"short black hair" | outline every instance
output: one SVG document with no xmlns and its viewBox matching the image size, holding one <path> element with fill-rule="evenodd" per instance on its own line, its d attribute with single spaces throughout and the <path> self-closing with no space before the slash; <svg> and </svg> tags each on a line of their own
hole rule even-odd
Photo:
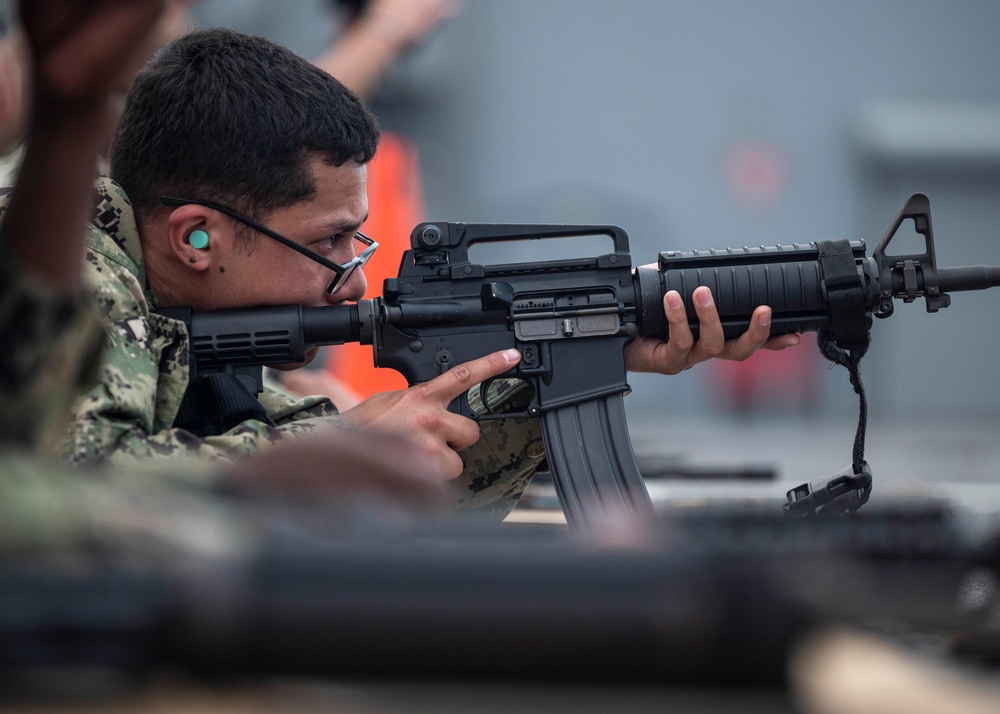
<svg viewBox="0 0 1000 714">
<path fill-rule="evenodd" d="M 164 46 L 147 64 L 132 83 L 111 148 L 111 177 L 124 188 L 140 220 L 159 210 L 161 194 L 215 201 L 262 221 L 272 211 L 310 197 L 315 190 L 309 163 L 317 156 L 337 167 L 351 160 L 365 165 L 374 155 L 380 135 L 376 120 L 355 94 L 330 75 L 285 48 L 266 39 L 216 27 L 192 32 Z"/>
</svg>

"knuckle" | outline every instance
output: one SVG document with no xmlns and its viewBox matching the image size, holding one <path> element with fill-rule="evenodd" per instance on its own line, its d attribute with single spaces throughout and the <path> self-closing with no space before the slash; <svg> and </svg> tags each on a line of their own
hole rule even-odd
<svg viewBox="0 0 1000 714">
<path fill-rule="evenodd" d="M 703 352 L 710 358 L 715 358 L 721 356 L 725 349 L 725 345 L 719 342 L 711 341 L 702 345 Z"/>
<path fill-rule="evenodd" d="M 755 347 L 751 344 L 741 343 L 734 344 L 730 350 L 727 350 L 727 359 L 734 361 L 744 361 L 750 357 L 755 351 Z"/>
<path fill-rule="evenodd" d="M 449 447 L 456 451 L 460 451 L 476 443 L 480 437 L 480 430 L 478 424 L 470 420 L 463 420 L 463 423 L 455 427 L 452 431 L 451 438 L 447 440 Z"/>
<path fill-rule="evenodd" d="M 459 381 L 463 383 L 470 383 L 474 381 L 473 371 L 467 363 L 461 363 L 451 368 L 454 377 Z"/>
<path fill-rule="evenodd" d="M 690 352 L 695 343 L 694 336 L 689 333 L 680 335 L 671 339 L 671 343 L 677 351 L 685 353 Z"/>
<path fill-rule="evenodd" d="M 414 426 L 418 432 L 427 433 L 435 433 L 441 429 L 441 419 L 440 415 L 433 411 L 429 410 L 422 410 L 415 413 L 413 420 Z"/>
<path fill-rule="evenodd" d="M 426 399 L 428 394 L 432 393 L 431 382 L 425 382 L 407 388 L 396 393 L 399 397 L 396 406 L 407 405 L 414 402 L 418 403 Z"/>
</svg>

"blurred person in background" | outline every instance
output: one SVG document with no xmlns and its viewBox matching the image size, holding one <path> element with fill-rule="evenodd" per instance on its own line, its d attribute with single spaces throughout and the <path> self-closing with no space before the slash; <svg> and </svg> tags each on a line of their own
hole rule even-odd
<svg viewBox="0 0 1000 714">
<path fill-rule="evenodd" d="M 0 40 L 0 185 L 10 185 L 15 181 L 24 153 L 24 142 L 28 134 L 27 109 L 31 104 L 32 62 L 26 41 L 19 28 L 11 28 Z M 162 45 L 191 28 L 187 10 L 197 0 L 167 0 L 154 26 L 135 50 L 136 62 L 124 63 L 113 83 L 111 110 L 116 117 L 120 114 L 125 94 L 137 69 Z M 98 165 L 102 171 L 107 171 L 107 155 L 109 147 L 105 146 L 99 154 Z M 105 34 L 100 41 L 106 41 L 110 34 Z"/>
<path fill-rule="evenodd" d="M 459 14 L 461 6 L 458 0 L 340 0 L 334 4 L 342 7 L 347 17 L 340 31 L 329 47 L 314 60 L 315 64 L 331 74 L 366 101 L 371 99 L 385 73 L 403 57 L 420 46 L 444 23 Z"/>
<path fill-rule="evenodd" d="M 262 0 L 201 0 L 191 3 L 189 15 L 192 23 L 202 28 L 225 27 L 248 34 L 262 36 L 287 48 L 333 75 L 366 102 L 370 101 L 379 88 L 383 78 L 408 55 L 423 46 L 438 29 L 461 11 L 461 0 L 294 0 L 279 4 Z"/>
</svg>

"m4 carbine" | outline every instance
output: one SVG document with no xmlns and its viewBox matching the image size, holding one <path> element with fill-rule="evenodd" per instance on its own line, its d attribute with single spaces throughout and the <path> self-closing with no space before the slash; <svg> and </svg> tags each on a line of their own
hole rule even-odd
<svg viewBox="0 0 1000 714">
<path fill-rule="evenodd" d="M 187 321 L 193 346 L 192 377 L 221 372 L 234 374 L 255 394 L 262 390 L 262 365 L 301 362 L 310 346 L 359 342 L 372 345 L 375 365 L 400 371 L 411 385 L 430 380 L 455 365 L 508 347 L 519 349 L 521 362 L 502 378 L 515 378 L 532 387 L 518 407 L 475 413 L 464 395 L 450 409 L 475 419 L 531 417 L 540 418 L 547 457 L 561 505 L 570 523 L 580 527 L 612 510 L 650 516 L 653 508 L 633 455 L 622 398 L 629 391 L 623 349 L 636 336 L 670 339 L 661 301 L 668 290 L 677 290 L 685 301 L 694 334 L 699 326 L 690 295 L 700 284 L 711 288 L 727 339 L 745 332 L 756 306 L 772 307 L 771 335 L 817 330 L 832 351 L 842 355 L 855 380 L 857 361 L 866 348 L 871 318 L 891 315 L 894 298 L 909 302 L 924 296 L 929 313 L 949 305 L 951 291 L 976 290 L 1000 285 L 1000 267 L 939 268 L 936 263 L 928 197 L 914 194 L 869 258 L 863 241 L 830 241 L 782 246 L 660 253 L 657 267 L 633 268 L 626 234 L 620 227 L 603 225 L 526 225 L 422 223 L 411 232 L 411 249 L 403 254 L 398 277 L 385 280 L 381 297 L 351 305 L 325 307 L 279 306 L 200 313 L 170 308 L 170 315 Z M 484 265 L 470 260 L 469 250 L 474 244 L 607 235 L 614 250 L 594 257 Z M 823 487 L 804 486 L 790 491 L 786 510 L 811 513 L 847 495 L 854 499 L 844 505 L 852 512 L 866 500 L 872 482 L 863 459 L 863 415 L 852 474 L 847 469 Z M 926 245 L 923 254 L 889 255 L 889 243 L 905 219 L 911 219 Z"/>
</svg>

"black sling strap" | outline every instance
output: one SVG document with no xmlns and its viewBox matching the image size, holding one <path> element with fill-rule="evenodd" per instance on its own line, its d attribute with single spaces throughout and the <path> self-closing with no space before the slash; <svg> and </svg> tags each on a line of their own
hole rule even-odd
<svg viewBox="0 0 1000 714">
<path fill-rule="evenodd" d="M 822 354 L 831 361 L 848 369 L 852 387 L 859 398 L 859 417 L 852 457 L 852 466 L 836 474 L 831 478 L 800 486 L 788 492 L 785 509 L 789 514 L 804 515 L 820 512 L 831 513 L 854 512 L 868 500 L 872 486 L 872 475 L 864 456 L 867 421 L 867 400 L 860 373 L 860 361 L 867 351 L 870 343 L 869 322 L 860 275 L 848 240 L 817 241 L 818 255 L 830 309 L 830 326 L 818 332 L 818 345 Z"/>
<path fill-rule="evenodd" d="M 228 372 L 201 376 L 192 380 L 185 392 L 179 411 L 173 426 L 203 437 L 220 435 L 248 420 L 256 420 L 274 427 L 273 422 L 260 402 L 235 375 Z"/>
<path fill-rule="evenodd" d="M 841 350 L 858 353 L 860 358 L 867 350 L 870 343 L 869 327 L 860 276 L 849 242 L 845 240 L 817 242 L 818 255 L 830 309 L 830 338 Z"/>
</svg>

